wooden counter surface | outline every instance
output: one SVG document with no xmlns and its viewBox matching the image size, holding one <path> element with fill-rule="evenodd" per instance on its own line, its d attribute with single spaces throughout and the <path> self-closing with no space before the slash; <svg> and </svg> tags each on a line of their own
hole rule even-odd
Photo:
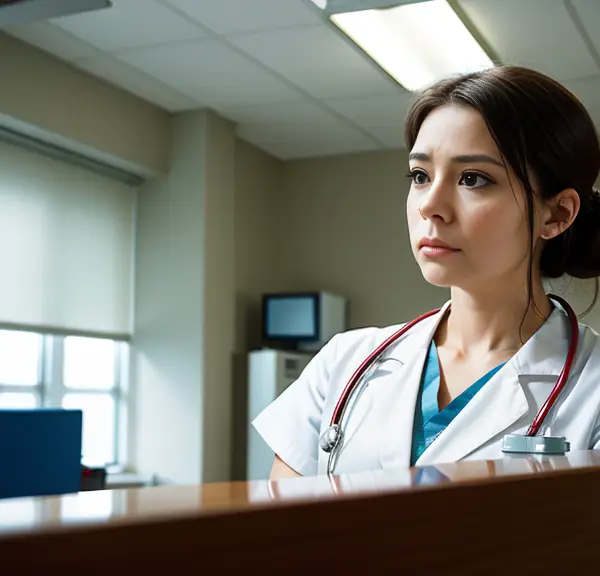
<svg viewBox="0 0 600 576">
<path fill-rule="evenodd" d="M 175 574 L 184 570 L 220 574 L 251 570 L 264 574 L 289 573 L 308 574 L 311 570 L 373 574 L 388 570 L 404 574 L 545 574 L 573 572 L 589 565 L 592 573 L 600 573 L 600 554 L 596 549 L 600 540 L 600 452 L 573 452 L 564 457 L 505 458 L 497 461 L 463 462 L 419 469 L 403 469 L 336 476 L 267 481 L 207 484 L 202 486 L 173 486 L 83 493 L 59 497 L 0 500 L 0 572 L 27 574 L 133 574 L 155 568 Z"/>
</svg>

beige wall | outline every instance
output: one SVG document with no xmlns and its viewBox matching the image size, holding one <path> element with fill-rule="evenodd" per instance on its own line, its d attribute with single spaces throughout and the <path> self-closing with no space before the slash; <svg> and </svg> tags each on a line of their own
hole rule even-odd
<svg viewBox="0 0 600 576">
<path fill-rule="evenodd" d="M 248 143 L 237 139 L 235 145 L 235 222 L 236 320 L 236 351 L 241 352 L 260 346 L 261 312 L 261 293 L 280 290 L 284 283 L 282 270 L 278 264 L 282 248 L 282 240 L 278 234 L 281 208 L 284 195 L 283 180 L 283 163 Z"/>
<path fill-rule="evenodd" d="M 242 140 L 235 139 L 235 205 L 234 218 L 235 264 L 235 351 L 233 359 L 233 434 L 232 479 L 245 479 L 246 463 L 246 447 L 248 416 L 247 411 L 247 351 L 260 346 L 261 330 L 261 295 L 266 292 L 282 290 L 283 284 L 282 271 L 278 265 L 279 257 L 282 247 L 278 232 L 283 195 L 283 163 Z"/>
<path fill-rule="evenodd" d="M 232 359 L 234 348 L 235 259 L 234 182 L 235 158 L 234 153 L 235 145 L 234 126 L 229 122 L 211 113 L 207 113 L 208 122 L 206 135 L 204 217 L 204 242 L 197 250 L 204 250 L 204 318 L 203 377 L 202 384 L 203 482 L 228 480 L 231 474 L 232 462 Z"/>
<path fill-rule="evenodd" d="M 349 297 L 351 327 L 370 325 L 386 325 L 410 319 L 422 311 L 443 303 L 447 297 L 447 291 L 432 287 L 424 281 L 410 251 L 405 216 L 405 200 L 408 189 L 406 151 L 388 151 L 291 162 L 284 164 L 284 193 L 280 237 L 286 249 L 280 262 L 289 289 L 328 290 Z"/>
<path fill-rule="evenodd" d="M 40 129 L 51 135 L 57 135 L 73 143 L 110 156 L 119 162 L 123 161 L 141 170 L 156 173 L 166 172 L 168 168 L 171 117 L 168 113 L 143 100 L 73 68 L 45 53 L 0 32 L 0 76 L 3 80 L 0 91 L 0 114 Z"/>
</svg>

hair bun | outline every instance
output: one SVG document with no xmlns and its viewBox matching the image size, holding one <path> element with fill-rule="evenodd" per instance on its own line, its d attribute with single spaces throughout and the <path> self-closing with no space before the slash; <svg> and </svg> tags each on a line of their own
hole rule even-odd
<svg viewBox="0 0 600 576">
<path fill-rule="evenodd" d="M 540 264 L 542 276 L 549 278 L 558 278 L 566 274 L 576 278 L 587 279 L 600 276 L 600 190 L 592 186 L 591 192 L 584 195 L 580 194 L 581 202 L 580 210 L 573 224 L 564 233 L 549 241 L 543 252 Z"/>
</svg>

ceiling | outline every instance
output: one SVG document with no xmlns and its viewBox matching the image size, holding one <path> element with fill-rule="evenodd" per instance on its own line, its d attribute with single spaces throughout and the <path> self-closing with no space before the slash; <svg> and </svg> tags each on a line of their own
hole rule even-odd
<svg viewBox="0 0 600 576">
<path fill-rule="evenodd" d="M 317 5 L 323 0 L 115 0 L 111 9 L 9 28 L 5 31 L 80 68 L 172 112 L 209 107 L 236 123 L 239 136 L 281 159 L 289 159 L 403 147 L 402 121 L 411 96 L 324 19 Z M 460 6 L 503 63 L 530 66 L 554 77 L 565 84 L 582 99 L 600 127 L 600 34 L 600 0 L 460 0 Z"/>
</svg>

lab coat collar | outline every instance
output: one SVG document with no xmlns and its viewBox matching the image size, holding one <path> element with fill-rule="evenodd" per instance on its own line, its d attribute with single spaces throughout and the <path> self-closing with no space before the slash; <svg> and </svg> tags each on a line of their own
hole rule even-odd
<svg viewBox="0 0 600 576">
<path fill-rule="evenodd" d="M 528 340 L 511 361 L 513 362 L 516 370 L 520 375 L 550 375 L 559 376 L 564 366 L 569 347 L 571 329 L 568 314 L 557 304 L 546 321 L 534 336 Z"/>
<path fill-rule="evenodd" d="M 405 365 L 411 364 L 414 358 L 415 354 L 421 351 L 427 352 L 433 337 L 440 323 L 445 316 L 452 301 L 447 301 L 440 309 L 437 313 L 413 326 L 405 335 L 387 350 L 382 361 L 391 360 L 395 360 Z"/>
<path fill-rule="evenodd" d="M 568 351 L 570 335 L 570 326 L 567 313 L 557 304 L 546 321 L 509 362 L 514 365 L 514 369 L 520 376 L 553 375 L 558 376 L 562 370 Z M 403 337 L 387 351 L 384 358 L 398 361 L 405 365 L 410 364 L 415 354 L 419 352 L 428 350 L 432 339 L 439 325 L 449 308 L 451 301 L 447 301 L 438 313 L 416 325 Z"/>
<path fill-rule="evenodd" d="M 521 382 L 535 380 L 537 376 L 559 375 L 562 369 L 567 354 L 569 341 L 569 321 L 565 312 L 557 306 L 542 327 L 538 331 L 500 371 L 483 387 L 423 454 L 417 462 L 418 466 L 459 460 L 496 436 L 500 435 L 531 410 Z M 408 466 L 410 462 L 415 408 L 427 352 L 434 334 L 451 302 L 447 302 L 437 314 L 421 322 L 386 353 L 385 360 L 395 360 L 402 363 L 401 377 L 404 384 L 398 393 L 398 379 L 390 376 L 388 385 L 382 385 L 382 392 L 388 396 L 386 400 L 390 417 L 383 427 L 386 436 L 381 441 L 380 458 L 383 467 Z"/>
</svg>

